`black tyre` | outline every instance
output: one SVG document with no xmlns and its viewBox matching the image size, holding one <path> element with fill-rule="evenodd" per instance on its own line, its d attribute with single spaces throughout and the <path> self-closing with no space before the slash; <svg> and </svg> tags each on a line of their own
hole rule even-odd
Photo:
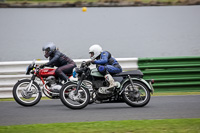
<svg viewBox="0 0 200 133">
<path fill-rule="evenodd" d="M 142 107 L 146 105 L 150 100 L 150 96 L 151 98 L 150 92 L 146 85 L 144 83 L 137 81 L 133 81 L 134 87 L 134 89 L 132 86 L 130 82 L 129 82 L 124 85 L 124 91 L 122 95 L 124 100 L 129 106 L 136 107 Z"/>
<path fill-rule="evenodd" d="M 88 89 L 84 88 L 85 87 L 80 87 L 79 91 L 78 89 L 78 94 L 76 95 L 74 95 L 74 93 L 77 87 L 77 85 L 78 84 L 74 83 L 69 82 L 69 83 L 63 85 L 63 86 L 60 91 L 60 98 L 63 104 L 67 107 L 71 109 L 80 109 L 85 108 L 88 104 L 90 99 L 90 95 Z"/>
<path fill-rule="evenodd" d="M 26 90 L 29 88 L 29 83 L 30 85 L 31 81 L 30 79 L 24 79 L 19 81 L 14 85 L 13 90 L 13 92 L 12 90 L 13 96 L 14 98 L 17 103 L 23 106 L 33 106 L 35 105 L 41 100 L 42 94 L 40 90 L 40 89 L 39 85 L 35 82 L 33 82 L 31 86 L 31 90 L 30 91 Z"/>
</svg>

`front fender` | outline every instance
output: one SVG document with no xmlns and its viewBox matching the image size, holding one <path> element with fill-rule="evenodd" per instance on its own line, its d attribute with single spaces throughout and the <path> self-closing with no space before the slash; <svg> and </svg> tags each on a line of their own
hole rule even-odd
<svg viewBox="0 0 200 133">
<path fill-rule="evenodd" d="M 27 78 L 21 78 L 23 79 L 18 79 L 18 81 L 27 80 L 31 80 Z"/>
<path fill-rule="evenodd" d="M 147 81 L 141 78 L 140 79 L 136 78 L 131 78 L 132 81 L 138 81 L 144 83 L 149 89 L 152 94 L 153 94 L 154 90 L 153 86 L 152 86 L 151 82 L 148 83 Z M 122 82 L 120 90 L 122 90 L 124 85 L 128 82 L 129 82 L 129 79 L 128 78 L 126 79 Z"/>
</svg>

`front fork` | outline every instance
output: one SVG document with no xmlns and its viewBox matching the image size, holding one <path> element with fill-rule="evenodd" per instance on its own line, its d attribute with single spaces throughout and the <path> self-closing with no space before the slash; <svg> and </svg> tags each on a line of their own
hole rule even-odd
<svg viewBox="0 0 200 133">
<path fill-rule="evenodd" d="M 81 76 L 80 81 L 79 79 L 77 87 L 74 93 L 75 97 L 78 93 L 78 89 L 79 90 L 83 80 L 85 76 L 85 74 L 84 72 Z"/>
<path fill-rule="evenodd" d="M 31 81 L 27 89 L 27 92 L 32 92 L 32 91 L 31 87 L 35 79 L 36 75 L 34 75 L 31 77 Z"/>
</svg>

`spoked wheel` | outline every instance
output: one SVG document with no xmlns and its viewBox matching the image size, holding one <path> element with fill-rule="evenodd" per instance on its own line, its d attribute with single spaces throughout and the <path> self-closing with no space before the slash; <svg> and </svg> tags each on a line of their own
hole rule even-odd
<svg viewBox="0 0 200 133">
<path fill-rule="evenodd" d="M 63 104 L 67 107 L 73 109 L 81 109 L 87 106 L 89 102 L 90 98 L 90 95 L 88 89 L 85 88 L 81 86 L 79 90 L 78 89 L 78 94 L 75 95 L 75 91 L 77 87 L 77 84 L 73 83 L 68 83 L 64 85 L 63 86 L 60 91 L 60 98 Z"/>
<path fill-rule="evenodd" d="M 133 81 L 134 87 L 132 87 L 132 84 L 130 82 L 125 84 L 124 88 L 123 97 L 124 101 L 129 105 L 133 107 L 142 107 L 146 105 L 150 100 L 150 92 L 146 85 L 145 85 L 142 83 L 137 81 Z"/>
<path fill-rule="evenodd" d="M 38 103 L 40 100 L 42 96 L 39 85 L 35 82 L 33 82 L 31 86 L 30 85 L 31 82 L 31 80 L 27 79 L 23 79 L 25 80 L 21 80 L 16 83 L 13 88 L 13 96 L 16 102 L 21 105 L 24 106 L 32 106 Z M 29 89 L 29 85 L 30 87 L 30 90 L 27 89 Z"/>
</svg>

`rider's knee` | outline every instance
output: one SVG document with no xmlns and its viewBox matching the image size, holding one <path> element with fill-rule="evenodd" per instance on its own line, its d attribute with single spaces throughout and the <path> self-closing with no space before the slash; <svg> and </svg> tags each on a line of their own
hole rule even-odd
<svg viewBox="0 0 200 133">
<path fill-rule="evenodd" d="M 102 65 L 98 66 L 98 68 L 97 68 L 99 72 L 103 75 L 106 75 L 106 70 L 105 66 L 100 66 Z"/>
<path fill-rule="evenodd" d="M 55 72 L 57 74 L 61 74 L 62 72 L 63 71 L 59 68 L 57 68 Z"/>
</svg>

